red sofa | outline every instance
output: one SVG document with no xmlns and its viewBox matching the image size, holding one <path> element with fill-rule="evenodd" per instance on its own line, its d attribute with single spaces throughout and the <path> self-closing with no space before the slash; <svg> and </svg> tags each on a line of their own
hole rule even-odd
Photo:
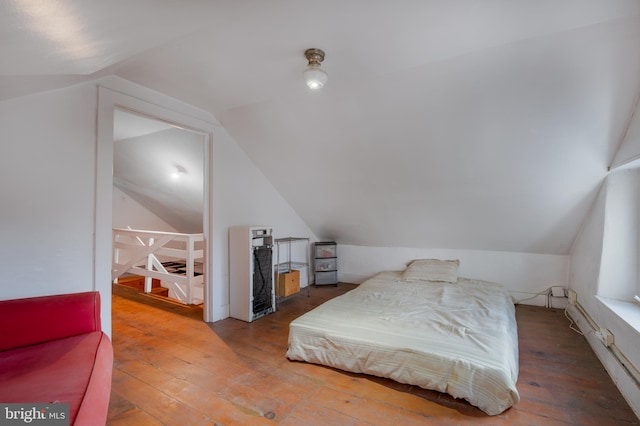
<svg viewBox="0 0 640 426">
<path fill-rule="evenodd" d="M 98 425 L 106 423 L 110 395 L 113 363 L 113 349 L 109 338 L 102 332 L 100 317 L 100 296 L 98 292 L 79 293 L 0 301 L 0 403 L 69 403 L 70 425 Z"/>
</svg>

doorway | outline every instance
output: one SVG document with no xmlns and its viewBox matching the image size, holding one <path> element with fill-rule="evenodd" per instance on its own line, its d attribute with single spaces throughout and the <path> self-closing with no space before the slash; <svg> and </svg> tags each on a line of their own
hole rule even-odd
<svg viewBox="0 0 640 426">
<path fill-rule="evenodd" d="M 201 175 L 202 189 L 200 221 L 204 238 L 204 253 L 203 266 L 205 274 L 203 289 L 203 314 L 205 322 L 213 322 L 216 317 L 214 310 L 214 281 L 211 274 L 212 244 L 211 231 L 212 223 L 211 214 L 212 188 L 211 184 L 212 140 L 215 125 L 206 120 L 207 114 L 173 99 L 125 81 L 114 79 L 98 87 L 98 127 L 96 161 L 96 186 L 94 268 L 94 288 L 100 291 L 104 301 L 101 314 L 105 321 L 106 333 L 110 334 L 111 302 L 111 276 L 113 247 L 112 242 L 114 179 L 114 140 L 121 137 L 114 134 L 116 115 L 125 113 L 155 121 L 158 126 L 174 132 L 180 130 L 196 134 L 201 139 L 203 148 L 201 152 L 202 171 Z M 183 170 L 188 171 L 187 167 L 182 165 Z M 124 93 L 136 94 L 135 97 Z M 173 166 L 180 166 L 176 161 Z"/>
<path fill-rule="evenodd" d="M 117 279 L 120 286 L 124 285 L 142 292 L 150 297 L 192 305 L 202 305 L 204 301 L 204 237 L 203 233 L 204 191 L 204 136 L 200 133 L 177 127 L 166 122 L 134 112 L 116 108 L 114 112 L 113 195 L 113 215 L 114 242 L 119 241 L 114 250 L 114 263 L 112 278 Z M 157 242 L 162 239 L 168 240 L 160 246 Z M 156 247 L 152 253 L 148 252 L 151 247 Z"/>
</svg>

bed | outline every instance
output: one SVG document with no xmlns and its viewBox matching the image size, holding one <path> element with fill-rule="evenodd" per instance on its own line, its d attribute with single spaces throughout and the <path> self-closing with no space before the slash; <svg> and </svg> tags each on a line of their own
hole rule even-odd
<svg viewBox="0 0 640 426">
<path fill-rule="evenodd" d="M 519 401 L 516 385 L 518 374 L 518 343 L 514 304 L 506 289 L 500 284 L 458 277 L 456 262 L 427 259 L 412 262 L 403 272 L 385 271 L 361 284 L 357 288 L 326 302 L 291 322 L 286 356 L 291 360 L 320 364 L 355 373 L 363 373 L 392 379 L 399 382 L 447 393 L 456 398 L 462 398 L 490 415 L 499 414 Z M 428 262 L 435 266 L 455 265 L 455 273 L 434 273 Z M 411 271 L 414 262 L 423 262 L 422 266 Z"/>
</svg>

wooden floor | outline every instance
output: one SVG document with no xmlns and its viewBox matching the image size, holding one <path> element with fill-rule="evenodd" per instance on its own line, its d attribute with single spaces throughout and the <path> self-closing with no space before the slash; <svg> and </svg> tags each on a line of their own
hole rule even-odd
<svg viewBox="0 0 640 426">
<path fill-rule="evenodd" d="M 352 288 L 348 283 L 334 287 L 311 288 L 311 297 L 304 291 L 280 303 L 277 312 L 250 323 L 228 319 L 209 325 L 202 322 L 202 310 L 169 303 L 122 289 L 116 290 L 113 299 L 113 340 L 115 355 L 113 382 L 108 425 L 253 425 L 270 424 L 293 425 L 463 425 L 472 424 L 495 425 L 636 425 L 640 423 L 613 384 L 583 337 L 570 330 L 562 311 L 519 305 L 516 310 L 519 331 L 520 369 L 518 386 L 521 402 L 498 416 L 491 417 L 465 402 L 440 393 L 369 376 L 352 374 L 321 366 L 289 361 L 285 358 L 289 322 L 313 307 Z"/>
</svg>

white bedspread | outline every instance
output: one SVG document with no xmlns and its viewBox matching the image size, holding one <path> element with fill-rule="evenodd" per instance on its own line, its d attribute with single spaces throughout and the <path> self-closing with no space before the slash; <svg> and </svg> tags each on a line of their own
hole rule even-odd
<svg viewBox="0 0 640 426">
<path fill-rule="evenodd" d="M 291 322 L 287 355 L 289 359 L 321 364 L 352 372 L 369 374 L 447 393 L 457 398 L 463 398 L 490 415 L 498 414 L 520 401 L 516 385 L 518 374 L 518 344 L 514 305 L 506 290 L 499 284 L 461 278 L 455 283 L 421 281 L 405 282 L 400 280 L 401 272 L 383 272 L 349 292 L 328 301 Z"/>
</svg>

